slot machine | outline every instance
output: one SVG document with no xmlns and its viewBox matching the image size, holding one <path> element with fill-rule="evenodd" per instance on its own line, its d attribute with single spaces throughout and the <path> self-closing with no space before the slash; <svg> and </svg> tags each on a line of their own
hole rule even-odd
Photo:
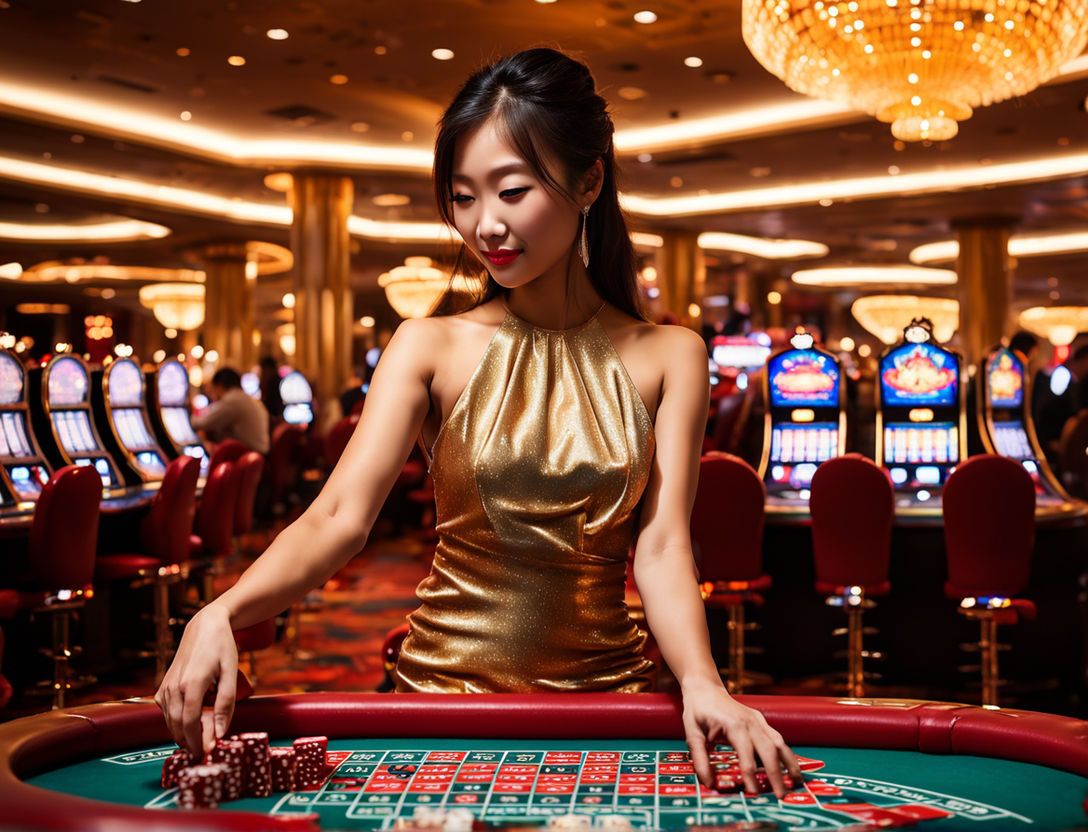
<svg viewBox="0 0 1088 832">
<path fill-rule="evenodd" d="M 1036 486 L 1037 514 L 1077 510 L 1079 506 L 1064 489 L 1050 468 L 1038 443 L 1031 415 L 1029 381 L 1026 370 L 1026 361 L 1021 354 L 1001 345 L 987 356 L 982 377 L 983 394 L 978 397 L 978 419 L 982 441 L 986 451 L 1019 461 L 1032 477 Z"/>
<path fill-rule="evenodd" d="M 91 375 L 83 358 L 67 353 L 58 353 L 43 366 L 27 373 L 29 396 L 41 403 L 39 408 L 36 403 L 31 411 L 33 428 L 47 459 L 56 467 L 72 464 L 93 466 L 102 478 L 105 496 L 125 490 L 125 481 L 118 465 L 108 453 L 92 419 L 91 396 Z"/>
<path fill-rule="evenodd" d="M 767 488 L 767 508 L 769 512 L 807 508 L 811 479 L 820 463 L 844 453 L 846 439 L 845 386 L 840 363 L 834 355 L 814 346 L 813 335 L 799 331 L 791 340 L 791 347 L 774 354 L 768 361 L 764 378 L 764 394 L 766 405 L 764 443 L 759 472 Z"/>
<path fill-rule="evenodd" d="M 303 374 L 296 370 L 292 370 L 282 378 L 279 385 L 280 393 L 284 405 L 283 418 L 286 423 L 306 426 L 310 425 L 314 418 L 312 389 Z"/>
<path fill-rule="evenodd" d="M 26 393 L 25 373 L 23 365 L 16 355 L 0 348 L 0 467 L 0 508 L 8 509 L 33 505 L 52 472 L 29 426 L 29 410 Z"/>
<path fill-rule="evenodd" d="M 100 370 L 93 373 L 94 388 L 92 396 L 93 409 L 107 449 L 118 463 L 129 484 L 157 486 L 161 481 L 166 469 L 166 456 L 154 437 L 145 404 L 145 388 L 143 374 L 137 362 L 131 358 L 123 357 L 113 361 Z"/>
<path fill-rule="evenodd" d="M 160 364 L 156 370 L 147 374 L 148 387 L 154 399 L 149 408 L 153 426 L 163 448 L 174 458 L 183 454 L 199 459 L 201 464 L 201 477 L 206 477 L 209 458 L 207 451 L 192 426 L 189 405 L 190 380 L 186 369 L 177 359 L 169 359 Z"/>
<path fill-rule="evenodd" d="M 938 515 L 940 511 L 940 492 L 950 473 L 966 456 L 966 424 L 960 355 L 934 343 L 931 322 L 923 318 L 914 320 L 905 328 L 903 341 L 885 350 L 879 361 L 878 372 L 876 422 L 876 459 L 889 471 L 896 493 L 896 512 L 902 515 Z"/>
</svg>

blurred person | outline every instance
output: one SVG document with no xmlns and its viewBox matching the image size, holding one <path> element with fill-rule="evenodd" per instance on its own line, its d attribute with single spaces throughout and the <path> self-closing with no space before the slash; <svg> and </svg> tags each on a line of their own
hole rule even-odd
<svg viewBox="0 0 1088 832">
<path fill-rule="evenodd" d="M 193 428 L 204 433 L 207 438 L 215 444 L 228 439 L 235 439 L 250 449 L 267 455 L 270 445 L 269 414 L 262 402 L 247 395 L 242 388 L 240 374 L 233 367 L 223 367 L 215 373 L 209 385 L 209 396 L 211 403 L 203 412 L 192 418 Z"/>
</svg>

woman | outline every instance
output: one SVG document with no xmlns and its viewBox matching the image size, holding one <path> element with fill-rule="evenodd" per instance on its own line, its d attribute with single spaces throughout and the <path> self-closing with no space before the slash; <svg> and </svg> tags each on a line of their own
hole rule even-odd
<svg viewBox="0 0 1088 832">
<path fill-rule="evenodd" d="M 458 266 L 473 258 L 489 273 L 482 296 L 465 311 L 402 323 L 377 366 L 358 428 L 318 498 L 229 590 L 193 618 L 156 698 L 178 743 L 196 750 L 224 733 L 232 712 L 237 655 L 230 632 L 275 614 L 327 578 L 363 547 L 375 518 L 417 436 L 432 455 L 440 542 L 397 667 L 397 690 L 444 691 L 647 690 L 652 666 L 641 655 L 642 638 L 622 604 L 626 553 L 637 538 L 633 567 L 650 627 L 683 692 L 686 736 L 698 777 L 708 787 L 713 783 L 707 752 L 714 742 L 728 742 L 738 751 L 746 787 L 755 792 L 756 754 L 765 764 L 776 795 L 784 794 L 780 763 L 799 781 L 796 759 L 759 713 L 739 704 L 726 693 L 711 657 L 688 533 L 709 390 L 705 349 L 700 337 L 683 328 L 651 326 L 638 314 L 634 258 L 618 203 L 610 117 L 586 66 L 550 49 L 534 49 L 503 59 L 471 77 L 443 117 L 435 149 L 435 186 L 440 212 L 465 240 Z M 219 683 L 214 710 L 201 716 L 201 698 L 213 681 Z"/>
</svg>

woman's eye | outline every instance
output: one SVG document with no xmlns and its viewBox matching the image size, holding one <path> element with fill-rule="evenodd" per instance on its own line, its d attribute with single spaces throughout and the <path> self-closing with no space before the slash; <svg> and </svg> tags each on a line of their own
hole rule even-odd
<svg viewBox="0 0 1088 832">
<path fill-rule="evenodd" d="M 499 196 L 504 199 L 514 198 L 528 191 L 531 188 L 527 187 L 522 187 L 506 189 L 500 192 Z"/>
<path fill-rule="evenodd" d="M 452 194 L 450 200 L 454 203 L 466 203 L 471 201 L 474 198 L 465 194 Z"/>
</svg>

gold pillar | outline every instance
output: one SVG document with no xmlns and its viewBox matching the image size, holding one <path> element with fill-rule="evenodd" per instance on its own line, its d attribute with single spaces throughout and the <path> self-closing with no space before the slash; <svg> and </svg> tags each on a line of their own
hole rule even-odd
<svg viewBox="0 0 1088 832">
<path fill-rule="evenodd" d="M 210 244 L 202 248 L 199 253 L 205 272 L 205 321 L 202 328 L 204 350 L 216 350 L 219 355 L 218 366 L 231 366 L 244 374 L 257 360 L 252 338 L 255 320 L 253 292 L 246 278 L 247 253 L 245 243 L 233 242 Z"/>
<path fill-rule="evenodd" d="M 957 228 L 959 248 L 956 270 L 958 276 L 959 322 L 960 342 L 968 364 L 981 362 L 987 353 L 1005 335 L 1011 297 L 1013 272 L 1007 252 L 1011 222 L 1007 220 L 965 223 Z"/>
<path fill-rule="evenodd" d="M 690 304 L 700 304 L 704 296 L 706 273 L 704 252 L 697 245 L 698 232 L 667 230 L 662 233 L 663 245 L 658 254 L 658 285 L 661 291 L 664 308 L 674 314 L 685 325 L 699 331 L 702 315 L 692 316 L 689 311 Z"/>
<path fill-rule="evenodd" d="M 352 374 L 351 360 L 353 301 L 349 286 L 350 244 L 347 222 L 353 203 L 353 183 L 349 177 L 324 174 L 296 173 L 287 199 L 293 212 L 291 247 L 294 257 L 295 301 L 295 365 L 310 381 L 318 400 L 321 422 L 326 428 L 341 416 L 337 397 Z"/>
</svg>

